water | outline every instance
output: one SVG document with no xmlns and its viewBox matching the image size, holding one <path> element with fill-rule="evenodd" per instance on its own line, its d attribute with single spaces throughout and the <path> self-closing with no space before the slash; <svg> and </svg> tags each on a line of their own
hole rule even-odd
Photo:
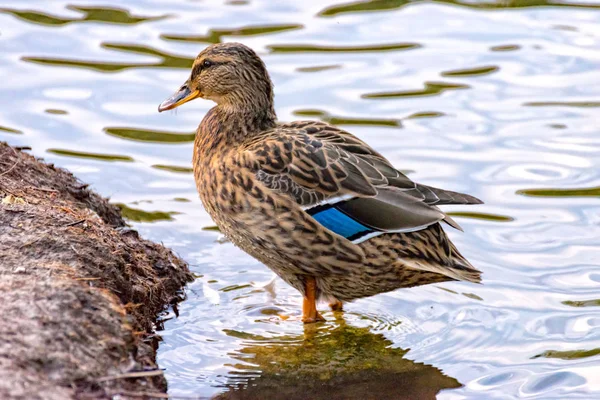
<svg viewBox="0 0 600 400">
<path fill-rule="evenodd" d="M 198 277 L 188 288 L 177 318 L 172 310 L 165 313 L 158 362 L 165 370 L 171 395 L 210 397 L 232 385 L 270 394 L 310 393 L 305 384 L 337 377 L 335 382 L 310 395 L 358 397 L 455 398 L 600 398 L 600 248 L 600 134 L 600 4 L 597 0 L 488 2 L 478 1 L 411 2 L 387 0 L 347 3 L 331 1 L 239 1 L 219 2 L 138 0 L 126 2 L 114 1 L 0 1 L 0 140 L 32 147 L 33 153 L 68 169 L 123 207 L 132 224 L 147 237 L 165 243 L 187 260 Z M 155 107 L 185 80 L 193 57 L 210 42 L 238 40 L 256 49 L 266 62 L 276 85 L 277 111 L 281 120 L 318 118 L 347 128 L 386 154 L 394 164 L 420 182 L 473 194 L 486 202 L 484 206 L 452 208 L 466 233 L 450 232 L 461 252 L 484 272 L 482 285 L 449 283 L 393 292 L 349 304 L 343 318 L 326 311 L 327 324 L 306 329 L 297 321 L 281 321 L 275 314 L 299 315 L 300 295 L 273 277 L 267 269 L 222 239 L 200 204 L 189 169 L 194 128 L 212 104 L 198 100 L 172 113 L 157 114 Z"/>
</svg>

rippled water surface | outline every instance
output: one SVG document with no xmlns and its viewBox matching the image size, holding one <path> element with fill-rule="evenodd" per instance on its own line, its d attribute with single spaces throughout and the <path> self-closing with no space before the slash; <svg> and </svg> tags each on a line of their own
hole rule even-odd
<svg viewBox="0 0 600 400">
<path fill-rule="evenodd" d="M 594 0 L 438 1 L 235 1 L 221 2 L 170 0 L 92 1 L 0 0 L 0 140 L 32 148 L 33 153 L 70 170 L 123 208 L 126 216 L 147 237 L 167 244 L 187 260 L 198 277 L 187 289 L 187 301 L 165 314 L 158 360 L 168 379 L 171 395 L 211 397 L 237 386 L 254 398 L 292 398 L 300 393 L 309 398 L 509 398 L 600 398 L 600 86 L 600 2 Z M 305 328 L 296 320 L 281 321 L 275 314 L 299 315 L 301 297 L 263 266 L 221 239 L 198 200 L 190 168 L 194 129 L 212 104 L 197 100 L 172 113 L 157 114 L 156 106 L 186 79 L 193 57 L 209 43 L 238 40 L 256 49 L 266 62 L 276 86 L 277 111 L 281 120 L 317 118 L 351 130 L 420 182 L 472 194 L 486 201 L 484 206 L 452 208 L 466 233 L 450 232 L 452 239 L 472 263 L 484 271 L 483 284 L 449 283 L 398 291 L 349 304 L 343 316 L 325 312 L 328 323 Z"/>
</svg>

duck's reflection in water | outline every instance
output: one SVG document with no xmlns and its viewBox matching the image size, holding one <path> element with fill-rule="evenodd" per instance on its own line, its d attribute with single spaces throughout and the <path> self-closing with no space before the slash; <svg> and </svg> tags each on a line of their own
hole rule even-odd
<svg viewBox="0 0 600 400">
<path fill-rule="evenodd" d="M 348 326 L 338 312 L 335 324 L 321 325 L 310 324 L 305 326 L 304 335 L 246 346 L 233 356 L 243 362 L 235 366 L 238 371 L 230 373 L 227 392 L 218 395 L 214 399 L 283 399 L 288 400 L 305 399 L 434 399 L 440 390 L 461 387 L 460 383 L 455 379 L 445 375 L 435 367 L 415 362 L 403 357 L 409 351 L 391 347 L 392 343 L 382 335 L 370 332 L 369 328 Z"/>
</svg>

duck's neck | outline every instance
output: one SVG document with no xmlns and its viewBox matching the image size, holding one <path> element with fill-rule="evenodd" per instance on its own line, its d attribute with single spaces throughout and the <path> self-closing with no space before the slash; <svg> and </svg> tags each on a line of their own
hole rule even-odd
<svg viewBox="0 0 600 400">
<path fill-rule="evenodd" d="M 257 108 L 238 108 L 227 105 L 217 105 L 210 110 L 206 115 L 198 128 L 195 143 L 195 157 L 198 161 L 202 159 L 206 160 L 213 156 L 218 157 L 218 153 L 229 147 L 234 147 L 246 140 L 253 137 L 262 132 L 276 126 L 276 115 L 273 106 Z"/>
</svg>

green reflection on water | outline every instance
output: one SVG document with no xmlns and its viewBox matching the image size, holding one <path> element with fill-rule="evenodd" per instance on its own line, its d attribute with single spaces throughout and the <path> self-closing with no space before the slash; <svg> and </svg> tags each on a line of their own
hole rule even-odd
<svg viewBox="0 0 600 400">
<path fill-rule="evenodd" d="M 57 109 L 46 109 L 45 112 L 50 114 L 59 115 L 65 115 L 69 113 L 65 110 Z"/>
<path fill-rule="evenodd" d="M 569 102 L 558 101 L 550 101 L 546 102 L 529 102 L 522 104 L 525 106 L 543 107 L 544 106 L 555 106 L 572 107 L 587 108 L 600 107 L 600 102 L 594 101 Z"/>
<path fill-rule="evenodd" d="M 119 51 L 127 53 L 139 54 L 151 56 L 155 56 L 162 59 L 161 63 L 151 65 L 153 66 L 175 68 L 189 68 L 192 66 L 194 58 L 173 55 L 151 47 L 141 45 L 133 44 L 103 43 L 102 47 L 107 49 Z"/>
<path fill-rule="evenodd" d="M 567 127 L 568 126 L 564 124 L 554 123 L 552 124 L 548 124 L 548 127 L 555 129 L 566 129 Z"/>
<path fill-rule="evenodd" d="M 464 293 L 463 291 L 462 295 L 471 299 L 477 300 L 479 301 L 483 301 L 483 298 L 475 294 L 471 293 Z"/>
<path fill-rule="evenodd" d="M 308 109 L 304 110 L 297 110 L 293 112 L 294 115 L 299 116 L 316 117 L 325 122 L 335 125 L 352 125 L 379 126 L 400 127 L 401 125 L 400 121 L 393 119 L 383 119 L 363 118 L 343 117 L 333 116 L 324 111 L 315 109 Z"/>
<path fill-rule="evenodd" d="M 18 134 L 22 134 L 23 132 L 19 130 L 3 126 L 0 126 L 0 131 L 9 133 Z"/>
<path fill-rule="evenodd" d="M 195 133 L 186 134 L 152 130 L 144 129 L 120 127 L 108 127 L 103 129 L 108 134 L 123 139 L 142 142 L 153 143 L 178 144 L 181 143 L 190 143 L 194 141 Z"/>
<path fill-rule="evenodd" d="M 305 67 L 300 67 L 295 70 L 299 72 L 305 72 L 307 73 L 318 72 L 332 69 L 336 69 L 341 68 L 341 65 L 325 65 L 321 66 Z"/>
<path fill-rule="evenodd" d="M 229 285 L 218 290 L 224 292 L 229 292 L 237 290 L 239 290 L 251 287 L 253 286 L 249 284 L 236 284 L 232 285 Z"/>
<path fill-rule="evenodd" d="M 264 25 L 250 26 L 228 29 L 210 29 L 207 35 L 188 35 L 166 34 L 161 34 L 160 37 L 165 40 L 187 42 L 214 43 L 221 43 L 223 36 L 247 36 L 262 35 L 300 29 L 304 26 L 300 24 L 279 24 L 277 25 Z"/>
<path fill-rule="evenodd" d="M 152 165 L 152 168 L 178 173 L 193 173 L 193 169 L 189 167 L 178 166 L 166 165 L 154 164 L 156 165 Z"/>
<path fill-rule="evenodd" d="M 457 294 L 458 295 L 459 293 L 450 289 L 442 287 L 436 287 L 436 288 L 453 294 Z"/>
<path fill-rule="evenodd" d="M 454 217 L 461 217 L 473 219 L 484 220 L 498 222 L 509 222 L 514 221 L 514 218 L 507 216 L 502 215 L 485 213 L 475 212 L 448 212 L 447 214 Z"/>
<path fill-rule="evenodd" d="M 464 69 L 447 71 L 441 73 L 442 76 L 447 77 L 461 77 L 476 76 L 487 75 L 495 72 L 499 70 L 499 67 L 495 66 L 485 66 L 479 67 Z"/>
<path fill-rule="evenodd" d="M 41 57 L 24 56 L 21 59 L 25 61 L 44 65 L 77 67 L 91 69 L 102 72 L 116 72 L 132 68 L 172 68 L 189 69 L 193 63 L 193 58 L 170 54 L 148 46 L 128 44 L 104 43 L 100 46 L 106 49 L 133 54 L 138 54 L 156 57 L 161 60 L 154 62 L 140 63 L 132 62 L 117 62 L 76 60 L 63 58 Z"/>
<path fill-rule="evenodd" d="M 577 27 L 569 25 L 563 25 L 559 24 L 557 25 L 553 25 L 553 27 L 554 29 L 567 31 L 574 32 L 578 32 L 579 30 Z"/>
<path fill-rule="evenodd" d="M 71 23 L 78 22 L 99 22 L 113 24 L 136 24 L 148 21 L 154 21 L 166 18 L 166 15 L 150 17 L 135 16 L 125 9 L 105 7 L 86 7 L 70 5 L 65 8 L 84 14 L 80 18 L 75 18 L 61 17 L 33 10 L 20 10 L 9 8 L 0 8 L 0 13 L 4 13 L 12 15 L 22 20 L 33 23 L 50 26 L 60 26 Z"/>
<path fill-rule="evenodd" d="M 389 51 L 407 50 L 416 49 L 422 47 L 420 44 L 414 43 L 397 43 L 395 44 L 386 44 L 378 45 L 380 44 L 357 46 L 331 46 L 304 44 L 276 45 L 267 46 L 272 53 L 293 53 L 316 52 L 366 52 Z"/>
<path fill-rule="evenodd" d="M 173 216 L 181 213 L 175 212 L 151 211 L 146 211 L 128 206 L 122 203 L 116 203 L 115 205 L 120 208 L 122 214 L 125 219 L 136 222 L 150 222 L 165 221 L 169 221 L 173 220 Z"/>
<path fill-rule="evenodd" d="M 250 340 L 256 342 L 270 342 L 274 340 L 272 338 L 260 335 L 250 333 L 236 330 L 228 329 L 224 329 L 222 330 L 227 336 L 239 339 Z M 289 341 L 293 341 L 297 339 L 293 337 L 287 336 L 282 336 L 284 337 L 279 337 L 275 340 L 279 342 Z"/>
<path fill-rule="evenodd" d="M 425 112 L 420 112 L 414 113 L 404 118 L 405 119 L 413 119 L 432 118 L 436 118 L 441 117 L 446 115 L 445 113 L 433 111 L 423 111 Z"/>
<path fill-rule="evenodd" d="M 457 84 L 441 82 L 425 82 L 425 89 L 401 91 L 390 92 L 370 93 L 361 95 L 362 98 L 371 99 L 399 98 L 410 97 L 435 96 L 449 90 L 457 90 L 470 88 L 470 86 L 463 84 Z"/>
<path fill-rule="evenodd" d="M 132 157 L 121 155 L 104 154 L 76 151 L 71 150 L 57 149 L 51 148 L 46 151 L 50 153 L 63 156 L 79 158 L 99 160 L 100 161 L 112 161 L 133 162 L 134 160 Z"/>
<path fill-rule="evenodd" d="M 229 372 L 228 387 L 238 389 L 218 395 L 216 399 L 256 399 L 279 398 L 293 399 L 372 398 L 376 392 L 376 398 L 413 399 L 434 399 L 436 394 L 443 389 L 461 387 L 460 383 L 432 366 L 414 362 L 405 358 L 406 350 L 392 347 L 393 343 L 382 335 L 372 333 L 368 328 L 348 326 L 338 313 L 335 322 L 337 326 L 314 324 L 304 327 L 304 335 L 269 338 L 238 331 L 225 330 L 226 335 L 244 340 L 243 348 L 232 355 L 241 362 L 235 365 L 236 371 Z"/>
<path fill-rule="evenodd" d="M 329 17 L 346 13 L 390 10 L 399 8 L 409 3 L 407 0 L 372 0 L 370 1 L 365 1 L 351 2 L 333 6 L 326 8 L 318 13 L 319 16 Z"/>
<path fill-rule="evenodd" d="M 23 56 L 21 60 L 28 62 L 45 65 L 55 66 L 78 67 L 91 69 L 103 72 L 114 72 L 123 70 L 129 68 L 141 67 L 148 66 L 148 64 L 118 63 L 87 61 L 83 61 L 54 58 L 40 57 L 33 57 Z"/>
<path fill-rule="evenodd" d="M 532 359 L 539 358 L 555 358 L 565 360 L 572 360 L 586 358 L 595 356 L 600 354 L 600 348 L 596 348 L 589 350 L 577 350 L 567 351 L 549 350 L 537 355 L 533 356 Z"/>
<path fill-rule="evenodd" d="M 593 187 L 591 188 L 568 189 L 552 188 L 530 189 L 526 189 L 518 190 L 516 194 L 535 197 L 595 197 L 600 196 L 600 187 Z"/>
<path fill-rule="evenodd" d="M 297 110 L 292 113 L 297 116 L 320 117 L 323 117 L 328 114 L 324 111 L 323 111 L 316 109 L 307 109 L 303 110 Z"/>
<path fill-rule="evenodd" d="M 518 50 L 522 47 L 518 45 L 497 45 L 499 46 L 494 46 L 489 49 L 492 51 L 499 52 L 503 52 L 514 51 Z"/>
<path fill-rule="evenodd" d="M 593 9 L 600 8 L 600 6 L 592 4 L 571 2 L 565 2 L 550 0 L 501 0 L 481 2 L 474 2 L 467 0 L 462 1 L 448 0 L 436 0 L 437 3 L 456 5 L 469 8 L 478 9 L 494 9 L 536 7 L 560 7 L 589 8 Z M 408 4 L 417 1 L 405 0 L 368 0 L 366 1 L 357 1 L 328 7 L 318 13 L 319 16 L 330 17 L 347 13 L 376 11 L 380 11 L 398 9 Z"/>
<path fill-rule="evenodd" d="M 600 299 L 592 299 L 590 300 L 574 301 L 566 300 L 568 301 L 563 301 L 562 304 L 573 307 L 600 307 Z"/>
</svg>

